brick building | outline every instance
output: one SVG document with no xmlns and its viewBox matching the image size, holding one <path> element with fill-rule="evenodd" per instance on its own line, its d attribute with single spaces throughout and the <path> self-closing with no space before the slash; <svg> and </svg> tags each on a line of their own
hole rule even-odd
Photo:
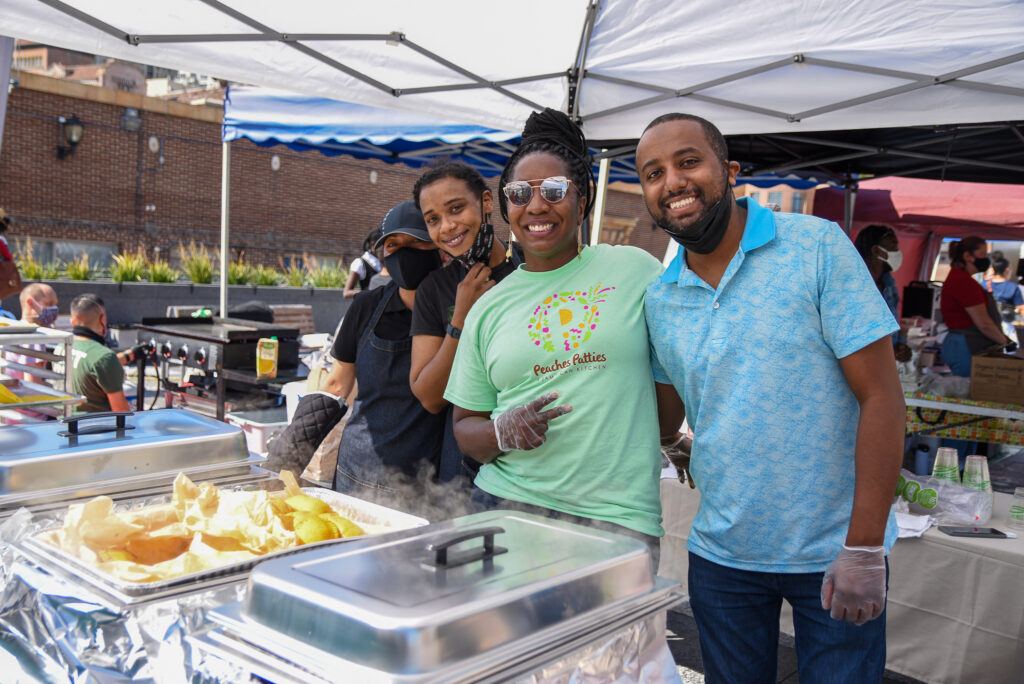
<svg viewBox="0 0 1024 684">
<path fill-rule="evenodd" d="M 220 128 L 222 111 L 213 107 L 189 105 L 20 72 L 18 85 L 10 93 L 0 161 L 0 204 L 16 222 L 8 237 L 14 242 L 30 236 L 40 257 L 67 260 L 86 250 L 97 266 L 109 262 L 109 254 L 139 250 L 173 260 L 178 243 L 192 241 L 212 247 L 219 245 L 221 155 Z M 377 225 L 388 208 L 409 196 L 418 171 L 403 165 L 294 152 L 285 147 L 261 148 L 245 140 L 231 144 L 231 247 L 234 255 L 242 251 L 250 262 L 272 265 L 307 254 L 324 263 L 354 259 L 367 231 Z M 669 243 L 666 234 L 654 228 L 639 195 L 610 190 L 604 215 L 610 219 L 606 239 L 636 245 L 660 257 Z M 74 115 L 85 123 L 85 135 L 73 154 L 57 159 L 59 118 Z M 507 236 L 507 225 L 494 215 L 500 236 Z"/>
</svg>

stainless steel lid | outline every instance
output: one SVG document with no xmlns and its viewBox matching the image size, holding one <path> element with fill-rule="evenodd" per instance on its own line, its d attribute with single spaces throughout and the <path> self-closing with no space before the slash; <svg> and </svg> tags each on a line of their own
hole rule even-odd
<svg viewBox="0 0 1024 684">
<path fill-rule="evenodd" d="M 78 423 L 65 421 L 0 428 L 0 495 L 64 487 L 91 482 L 134 477 L 157 473 L 187 471 L 198 467 L 241 462 L 249 458 L 243 432 L 237 427 L 180 409 L 158 409 L 115 419 L 105 414 L 74 416 Z"/>
<path fill-rule="evenodd" d="M 418 673 L 435 671 L 608 606 L 623 608 L 633 599 L 649 595 L 655 587 L 646 545 L 635 539 L 536 516 L 505 511 L 491 511 L 431 525 L 386 540 L 358 542 L 263 563 L 250 576 L 248 596 L 239 616 L 244 625 L 239 636 L 277 652 L 287 643 L 293 662 L 322 662 L 325 654 L 365 667 L 392 673 Z"/>
</svg>

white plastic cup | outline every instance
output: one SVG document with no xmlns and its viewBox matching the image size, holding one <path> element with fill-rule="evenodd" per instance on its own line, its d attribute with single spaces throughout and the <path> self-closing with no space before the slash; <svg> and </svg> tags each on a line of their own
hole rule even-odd
<svg viewBox="0 0 1024 684">
<path fill-rule="evenodd" d="M 961 483 L 958 458 L 959 458 L 957 449 L 948 447 L 940 447 L 937 451 L 933 468 L 932 476 L 938 479 L 944 479 L 959 484 Z"/>
<path fill-rule="evenodd" d="M 1007 519 L 1007 525 L 1012 528 L 1017 529 L 1024 529 L 1024 487 L 1016 487 L 1010 506 Z"/>
</svg>

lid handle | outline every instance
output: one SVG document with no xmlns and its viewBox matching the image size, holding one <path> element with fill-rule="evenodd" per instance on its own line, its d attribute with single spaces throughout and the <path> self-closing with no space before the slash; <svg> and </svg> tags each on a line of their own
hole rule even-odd
<svg viewBox="0 0 1024 684">
<path fill-rule="evenodd" d="M 75 437 L 80 435 L 97 434 L 115 431 L 122 434 L 127 430 L 134 429 L 134 426 L 126 425 L 126 417 L 135 415 L 132 411 L 123 412 L 109 411 L 74 415 L 61 418 L 60 421 L 68 426 L 68 429 L 57 432 L 58 436 Z M 94 425 L 83 428 L 78 425 L 81 421 L 104 418 L 115 417 L 115 424 Z"/>
<path fill-rule="evenodd" d="M 440 568 L 453 568 L 480 560 L 486 561 L 497 555 L 506 553 L 509 549 L 494 545 L 494 536 L 505 532 L 504 528 L 497 526 L 490 526 L 464 531 L 460 531 L 438 542 L 427 545 L 426 550 L 435 554 L 433 565 Z M 477 548 L 449 553 L 450 547 L 483 536 L 483 545 Z"/>
</svg>

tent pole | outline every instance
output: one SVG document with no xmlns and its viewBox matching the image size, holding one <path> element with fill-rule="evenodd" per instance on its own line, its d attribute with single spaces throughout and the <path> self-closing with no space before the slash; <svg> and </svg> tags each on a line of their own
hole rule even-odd
<svg viewBox="0 0 1024 684">
<path fill-rule="evenodd" d="M 590 245 L 599 245 L 605 207 L 610 167 L 610 158 L 602 158 L 599 163 L 599 172 L 594 204 L 593 217 L 591 221 Z"/>
<path fill-rule="evenodd" d="M 230 174 L 230 141 L 222 141 L 222 175 L 221 208 L 220 262 L 220 280 L 219 295 L 220 317 L 227 317 L 228 293 L 228 279 L 227 275 L 229 235 L 229 196 Z"/>
<path fill-rule="evenodd" d="M 844 219 L 843 228 L 848 237 L 851 233 L 854 214 L 854 208 L 857 190 L 857 182 L 849 178 L 844 185 Z"/>
</svg>

